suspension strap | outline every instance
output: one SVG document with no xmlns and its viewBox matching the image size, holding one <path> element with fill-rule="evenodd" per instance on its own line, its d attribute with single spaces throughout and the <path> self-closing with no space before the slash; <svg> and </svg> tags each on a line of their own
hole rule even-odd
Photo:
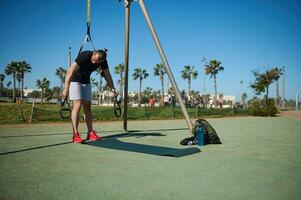
<svg viewBox="0 0 301 200">
<path fill-rule="evenodd" d="M 87 24 L 91 25 L 90 24 L 90 0 L 87 0 Z"/>
<path fill-rule="evenodd" d="M 94 46 L 93 42 L 91 38 L 90 31 L 90 0 L 87 0 L 87 32 L 85 37 L 82 43 L 78 54 L 80 54 L 83 49 L 88 41 L 89 42 L 93 45 L 92 46 L 94 51 L 96 50 Z"/>
</svg>

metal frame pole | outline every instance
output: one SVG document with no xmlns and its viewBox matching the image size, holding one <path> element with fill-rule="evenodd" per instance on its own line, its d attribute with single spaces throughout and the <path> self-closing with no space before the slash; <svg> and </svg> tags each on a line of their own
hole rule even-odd
<svg viewBox="0 0 301 200">
<path fill-rule="evenodd" d="M 175 93 L 179 102 L 184 116 L 186 120 L 188 126 L 191 131 L 193 127 L 193 126 L 192 122 L 189 116 L 185 106 L 183 102 L 176 82 L 172 73 L 171 69 L 169 65 L 166 57 L 162 48 L 158 37 L 148 13 L 144 3 L 144 0 L 138 0 L 140 6 L 145 18 L 147 22 L 154 40 L 160 55 L 162 61 L 165 67 L 166 71 L 168 75 L 172 85 L 175 91 Z"/>
<path fill-rule="evenodd" d="M 132 0 L 125 0 L 125 58 L 124 65 L 125 63 L 125 68 L 124 73 L 125 71 L 124 90 L 124 97 L 123 118 L 123 128 L 126 132 L 127 131 L 127 127 L 128 111 L 128 81 L 129 63 L 129 44 L 130 26 L 130 7 Z"/>
</svg>

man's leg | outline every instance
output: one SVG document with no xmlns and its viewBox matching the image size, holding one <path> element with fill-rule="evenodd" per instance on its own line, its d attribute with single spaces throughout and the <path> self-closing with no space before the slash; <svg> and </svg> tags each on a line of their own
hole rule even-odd
<svg viewBox="0 0 301 200">
<path fill-rule="evenodd" d="M 84 100 L 83 102 L 83 106 L 85 117 L 86 124 L 88 132 L 89 133 L 91 133 L 93 131 L 92 120 L 91 102 L 92 101 L 88 101 Z"/>
<path fill-rule="evenodd" d="M 73 131 L 74 134 L 78 133 L 79 117 L 79 113 L 81 108 L 82 100 L 74 100 L 73 103 L 73 107 L 72 111 L 71 116 Z"/>
<path fill-rule="evenodd" d="M 92 120 L 92 116 L 91 105 L 91 101 L 83 101 L 83 107 L 85 115 L 85 119 L 87 127 L 88 132 L 87 135 L 87 140 L 93 140 L 91 141 L 97 140 L 101 140 L 102 138 L 102 137 L 97 135 L 95 131 L 94 129 L 93 131 Z"/>
</svg>

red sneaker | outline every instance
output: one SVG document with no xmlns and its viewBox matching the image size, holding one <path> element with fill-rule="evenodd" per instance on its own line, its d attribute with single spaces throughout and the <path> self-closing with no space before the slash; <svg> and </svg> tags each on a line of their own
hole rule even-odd
<svg viewBox="0 0 301 200">
<path fill-rule="evenodd" d="M 102 137 L 97 135 L 94 129 L 91 133 L 87 133 L 87 140 L 95 141 L 96 140 L 101 140 L 102 138 Z"/>
<path fill-rule="evenodd" d="M 79 133 L 75 133 L 73 136 L 73 143 L 82 143 L 83 141 L 81 138 Z"/>
</svg>

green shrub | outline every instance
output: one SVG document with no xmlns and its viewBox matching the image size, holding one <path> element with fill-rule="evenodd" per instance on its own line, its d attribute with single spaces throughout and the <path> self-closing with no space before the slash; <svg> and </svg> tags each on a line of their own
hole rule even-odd
<svg viewBox="0 0 301 200">
<path fill-rule="evenodd" d="M 128 107 L 128 120 L 152 120 L 175 119 L 182 119 L 184 118 L 180 107 L 165 106 L 163 107 Z M 62 119 L 59 114 L 59 108 L 57 104 L 43 103 L 45 104 L 36 103 L 34 115 L 33 122 L 47 122 L 70 121 L 70 119 Z M 17 123 L 24 123 L 20 114 L 17 105 L 14 103 L 0 103 L 0 124 Z M 234 116 L 233 108 L 216 109 L 206 109 L 195 107 L 186 109 L 190 117 L 195 118 L 217 117 L 221 117 Z M 121 121 L 120 118 L 115 116 L 113 111 L 113 107 L 100 107 L 96 105 L 92 105 L 93 121 Z M 25 123 L 28 123 L 31 115 L 32 105 L 31 103 L 24 103 L 20 106 L 26 122 Z M 235 116 L 239 116 L 246 115 L 246 111 L 243 109 L 237 109 L 235 115 Z M 83 110 L 81 110 L 80 117 L 80 121 L 84 121 L 83 116 Z"/>
<path fill-rule="evenodd" d="M 258 116 L 274 116 L 279 112 L 275 104 L 275 103 L 274 99 L 269 99 L 268 98 L 267 103 L 265 99 L 259 100 L 261 99 L 256 99 L 251 102 L 249 108 L 248 106 L 247 112 L 249 115 Z"/>
</svg>

